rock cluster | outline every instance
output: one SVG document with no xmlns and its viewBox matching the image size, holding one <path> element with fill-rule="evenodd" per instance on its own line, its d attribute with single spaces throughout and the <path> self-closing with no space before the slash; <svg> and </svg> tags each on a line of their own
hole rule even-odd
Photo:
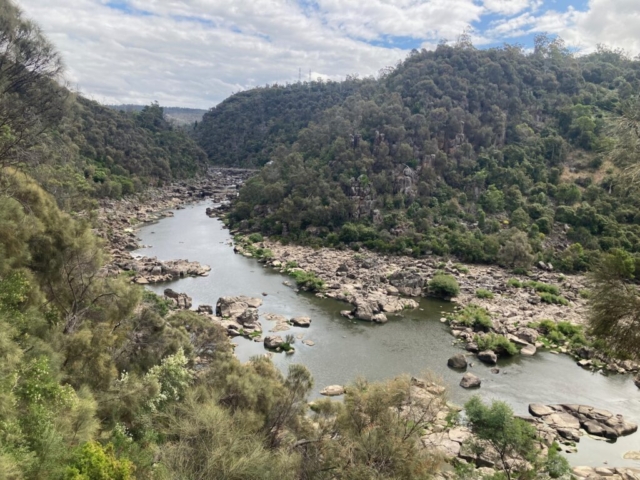
<svg viewBox="0 0 640 480">
<path fill-rule="evenodd" d="M 572 404 L 551 405 L 535 404 L 529 404 L 529 411 L 536 419 L 550 427 L 556 432 L 560 440 L 579 442 L 582 429 L 591 435 L 602 437 L 612 440 L 637 432 L 637 425 L 624 419 L 622 415 L 615 415 L 609 411 L 584 405 Z"/>
<path fill-rule="evenodd" d="M 173 216 L 172 210 L 184 208 L 184 205 L 205 199 L 211 199 L 216 206 L 226 204 L 238 195 L 237 185 L 242 184 L 254 172 L 237 169 L 212 169 L 208 174 L 185 182 L 176 182 L 161 188 L 149 188 L 142 194 L 118 200 L 102 200 L 98 212 L 98 228 L 96 233 L 107 241 L 111 263 L 105 267 L 106 274 L 115 276 L 124 271 L 135 272 L 133 280 L 141 284 L 152 283 L 174 280 L 185 275 L 202 275 L 208 273 L 208 267 L 196 265 L 192 261 L 189 266 L 184 265 L 187 261 L 159 262 L 155 259 L 132 259 L 130 252 L 141 247 L 135 231 L 138 226 L 158 221 L 163 218 Z"/>
<path fill-rule="evenodd" d="M 599 467 L 595 468 L 586 466 L 581 466 L 573 468 L 573 474 L 577 480 L 640 480 L 640 469 L 636 468 L 625 468 L 603 467 Z"/>
<path fill-rule="evenodd" d="M 262 299 L 243 296 L 236 296 L 234 297 L 222 297 L 218 299 L 216 306 L 216 314 L 220 322 L 230 336 L 237 336 L 241 335 L 250 336 L 262 334 L 262 329 L 259 320 L 259 314 L 257 309 L 262 305 Z"/>
<path fill-rule="evenodd" d="M 114 262 L 114 265 L 118 267 L 123 271 L 133 272 L 133 282 L 143 285 L 168 282 L 192 276 L 207 276 L 212 268 L 206 265 L 202 265 L 198 262 L 190 262 L 187 260 L 172 260 L 163 262 L 154 257 L 133 257 L 128 261 Z"/>
<path fill-rule="evenodd" d="M 184 293 L 178 293 L 171 289 L 164 289 L 164 298 L 169 301 L 173 304 L 175 308 L 182 309 L 190 309 L 192 306 L 192 298 Z"/>
</svg>

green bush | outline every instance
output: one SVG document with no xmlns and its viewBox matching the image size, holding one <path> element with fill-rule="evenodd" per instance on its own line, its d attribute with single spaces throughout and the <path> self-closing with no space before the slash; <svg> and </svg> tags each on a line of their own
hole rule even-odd
<svg viewBox="0 0 640 480">
<path fill-rule="evenodd" d="M 494 297 L 493 293 L 489 290 L 480 288 L 476 290 L 476 297 L 482 299 L 493 299 Z"/>
<path fill-rule="evenodd" d="M 508 286 L 510 287 L 521 288 L 523 287 L 523 283 L 519 280 L 515 278 L 512 278 L 508 280 L 507 285 Z"/>
<path fill-rule="evenodd" d="M 556 304 L 565 306 L 568 305 L 568 302 L 564 297 L 550 293 L 544 292 L 540 292 L 539 295 L 542 301 L 549 304 Z"/>
<path fill-rule="evenodd" d="M 259 233 L 253 233 L 248 236 L 248 238 L 249 242 L 254 243 L 262 242 L 263 240 L 263 236 Z"/>
<path fill-rule="evenodd" d="M 560 296 L 560 290 L 557 286 L 535 281 L 529 281 L 525 283 L 526 287 L 532 288 L 538 292 L 544 293 L 548 293 L 556 296 Z"/>
<path fill-rule="evenodd" d="M 482 336 L 477 335 L 474 342 L 477 344 L 480 351 L 488 350 L 492 350 L 498 355 L 506 355 L 513 356 L 519 353 L 517 346 L 503 335 L 492 333 Z"/>
<path fill-rule="evenodd" d="M 301 270 L 292 270 L 288 272 L 290 276 L 294 278 L 298 287 L 311 292 L 322 291 L 325 287 L 325 282 L 321 279 L 317 277 L 314 273 Z"/>
<path fill-rule="evenodd" d="M 493 327 L 493 323 L 487 310 L 474 304 L 469 304 L 463 308 L 463 309 L 449 317 L 451 322 L 461 324 L 468 327 L 472 327 L 478 330 L 483 330 L 487 331 Z"/>
<path fill-rule="evenodd" d="M 451 298 L 459 295 L 460 289 L 456 280 L 453 276 L 446 274 L 436 274 L 428 283 L 428 290 L 430 295 L 440 298 Z"/>
</svg>

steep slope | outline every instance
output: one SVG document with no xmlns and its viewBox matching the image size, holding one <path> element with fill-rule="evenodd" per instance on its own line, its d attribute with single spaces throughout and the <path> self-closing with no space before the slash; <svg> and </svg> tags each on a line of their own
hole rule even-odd
<svg viewBox="0 0 640 480">
<path fill-rule="evenodd" d="M 373 84 L 371 80 L 350 79 L 344 82 L 307 82 L 284 86 L 275 85 L 246 91 L 233 95 L 205 114 L 195 131 L 195 137 L 198 143 L 205 151 L 213 164 L 230 166 L 251 167 L 264 165 L 276 148 L 281 145 L 289 145 L 294 142 L 300 129 L 304 128 L 322 111 L 340 103 L 364 86 Z"/>
<path fill-rule="evenodd" d="M 604 163 L 613 141 L 605 134 L 608 122 L 640 86 L 640 63 L 604 49 L 592 55 L 577 59 L 562 48 L 561 42 L 540 38 L 531 55 L 514 46 L 480 51 L 468 45 L 440 46 L 434 51 L 415 52 L 371 88 L 361 89 L 342 103 L 317 115 L 318 121 L 301 130 L 293 146 L 271 147 L 273 162 L 243 189 L 232 218 L 241 226 L 317 245 L 353 244 L 390 252 L 454 254 L 466 261 L 499 262 L 509 266 L 526 268 L 535 257 L 569 270 L 584 269 L 595 256 L 589 253 L 619 247 L 635 252 L 639 249 L 640 195 L 617 184 L 614 167 Z"/>
</svg>

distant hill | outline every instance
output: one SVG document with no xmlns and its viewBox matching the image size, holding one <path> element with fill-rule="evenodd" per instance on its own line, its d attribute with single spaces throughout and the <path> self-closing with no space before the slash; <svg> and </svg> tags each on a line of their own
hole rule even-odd
<svg viewBox="0 0 640 480">
<path fill-rule="evenodd" d="M 379 79 L 344 85 L 258 89 L 236 94 L 209 111 L 195 129 L 196 139 L 213 163 L 242 166 L 267 165 L 243 187 L 231 217 L 237 226 L 316 246 L 353 246 L 394 253 L 454 255 L 464 261 L 515 265 L 514 250 L 529 264 L 534 258 L 566 271 L 584 270 L 602 251 L 618 248 L 640 253 L 640 192 L 622 187 L 615 165 L 610 164 L 611 129 L 626 104 L 640 91 L 640 62 L 605 48 L 587 56 L 574 56 L 558 41 L 541 37 L 532 53 L 513 46 L 483 50 L 467 45 L 441 45 L 434 51 L 416 51 Z"/>
<path fill-rule="evenodd" d="M 207 110 L 177 107 L 163 107 L 165 117 L 168 121 L 173 122 L 178 125 L 189 125 L 201 121 Z M 122 104 L 120 105 L 105 105 L 109 108 L 126 112 L 140 112 L 146 106 L 142 105 Z"/>
</svg>

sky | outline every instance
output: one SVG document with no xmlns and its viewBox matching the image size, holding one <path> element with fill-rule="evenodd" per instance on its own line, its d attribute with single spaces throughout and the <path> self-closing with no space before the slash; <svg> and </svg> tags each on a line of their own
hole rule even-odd
<svg viewBox="0 0 640 480">
<path fill-rule="evenodd" d="M 394 65 L 414 48 L 432 49 L 441 41 L 455 42 L 462 32 L 469 31 L 477 48 L 487 48 L 508 43 L 531 47 L 536 33 L 558 35 L 578 54 L 591 52 L 600 44 L 622 49 L 634 56 L 640 54 L 640 0 L 15 0 L 27 16 L 35 20 L 62 54 L 66 67 L 65 78 L 72 88 L 99 102 L 145 104 L 156 101 L 163 105 L 209 109 L 235 92 L 262 85 L 318 78 L 336 80 L 355 74 L 362 76 L 376 75 L 382 68 Z"/>
</svg>

